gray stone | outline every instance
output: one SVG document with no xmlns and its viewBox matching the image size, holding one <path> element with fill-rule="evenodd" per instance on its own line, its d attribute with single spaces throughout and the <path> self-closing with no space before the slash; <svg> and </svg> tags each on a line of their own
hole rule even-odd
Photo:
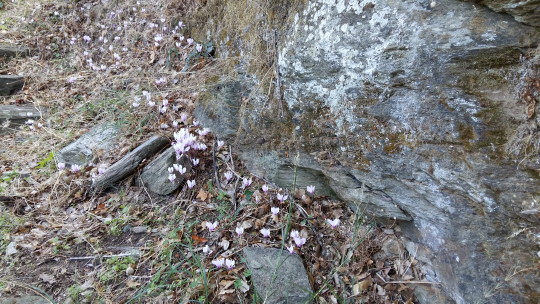
<svg viewBox="0 0 540 304">
<path fill-rule="evenodd" d="M 57 154 L 58 162 L 62 162 L 68 165 L 76 164 L 82 166 L 88 165 L 88 164 L 93 162 L 95 157 L 97 157 L 98 152 L 104 152 L 106 153 L 112 151 L 118 141 L 118 137 L 120 134 L 120 130 L 119 126 L 112 124 L 102 124 L 94 127 L 88 132 L 72 143 L 65 147 Z"/>
<path fill-rule="evenodd" d="M 186 167 L 188 172 L 191 170 L 191 163 L 188 158 L 184 156 L 181 160 L 176 160 L 176 155 L 174 149 L 171 147 L 166 150 L 144 168 L 140 176 L 140 180 L 142 181 L 142 185 L 152 192 L 161 195 L 168 195 L 175 191 L 185 180 L 185 175 L 177 175 L 176 181 L 172 182 L 168 180 L 169 173 L 168 173 L 167 169 L 176 163 L 180 164 L 184 167 Z"/>
<path fill-rule="evenodd" d="M 30 54 L 30 50 L 29 49 L 24 47 L 20 47 L 13 45 L 0 43 L 0 57 L 6 58 L 19 57 L 24 57 L 29 55 Z"/>
<path fill-rule="evenodd" d="M 15 93 L 23 88 L 24 84 L 24 79 L 22 76 L 12 75 L 0 75 L 0 96 L 7 96 L 15 94 Z"/>
<path fill-rule="evenodd" d="M 144 226 L 136 226 L 131 228 L 131 232 L 136 234 L 145 233 L 148 231 L 148 227 Z"/>
<path fill-rule="evenodd" d="M 55 303 L 50 301 L 47 298 L 38 296 L 23 296 L 19 297 L 6 297 L 0 298 L 0 304 L 44 304 Z"/>
<path fill-rule="evenodd" d="M 311 297 L 313 293 L 305 270 L 302 261 L 298 255 L 290 254 L 286 251 L 272 248 L 246 247 L 243 250 L 247 265 L 251 272 L 253 282 L 257 292 L 264 303 L 270 304 L 299 303 L 312 303 Z"/>
<path fill-rule="evenodd" d="M 229 80 L 219 82 L 232 100 L 224 101 L 221 93 L 210 90 L 202 97 L 196 113 L 219 137 L 226 136 L 235 144 L 249 169 L 279 184 L 290 184 L 294 177 L 322 182 L 339 197 L 379 220 L 402 221 L 403 236 L 418 246 L 432 270 L 429 279 L 440 283 L 447 296 L 457 303 L 527 303 L 540 298 L 540 277 L 534 271 L 518 271 L 536 268 L 540 218 L 528 213 L 540 199 L 540 115 L 526 116 L 527 105 L 518 95 L 531 86 L 527 79 L 538 79 L 540 29 L 516 22 L 512 17 L 469 2 L 441 0 L 431 9 L 429 1 L 377 0 L 354 1 L 338 0 L 279 1 L 270 3 L 254 0 L 242 18 L 234 14 L 241 0 L 208 1 L 200 16 L 209 22 L 197 30 L 201 40 L 215 40 L 222 57 L 244 55 L 231 70 Z M 274 51 L 274 36 L 266 31 L 270 24 L 279 30 L 277 45 L 277 66 L 270 70 L 273 60 L 261 65 L 262 52 Z M 268 81 L 271 72 L 279 80 L 282 98 L 271 93 L 279 81 Z M 225 110 L 211 108 L 214 103 L 235 107 L 233 112 L 222 114 Z M 294 166 L 311 174 L 295 174 Z M 224 12 L 218 16 L 207 15 L 213 11 Z M 525 0 L 520 2 L 532 4 L 538 1 Z"/>
<path fill-rule="evenodd" d="M 18 126 L 23 125 L 26 121 L 30 120 L 35 120 L 40 119 L 42 114 L 36 107 L 32 106 L 0 105 L 0 135 L 6 134 L 15 131 Z"/>
</svg>

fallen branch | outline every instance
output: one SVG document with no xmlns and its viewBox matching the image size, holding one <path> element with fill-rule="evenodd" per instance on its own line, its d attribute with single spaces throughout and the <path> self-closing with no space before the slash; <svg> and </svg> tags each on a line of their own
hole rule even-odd
<svg viewBox="0 0 540 304">
<path fill-rule="evenodd" d="M 393 281 L 389 282 L 385 282 L 381 284 L 428 284 L 437 285 L 442 284 L 438 282 L 420 281 Z"/>
<path fill-rule="evenodd" d="M 168 142 L 167 138 L 154 136 L 126 155 L 120 160 L 107 169 L 103 174 L 96 178 L 96 179 L 92 185 L 92 189 L 96 191 L 104 190 L 131 174 L 143 160 L 153 155 L 163 148 Z"/>
<path fill-rule="evenodd" d="M 140 252 L 127 252 L 129 253 L 124 253 L 113 255 L 98 255 L 92 256 L 74 257 L 70 257 L 69 260 L 90 260 L 98 258 L 111 258 L 118 257 L 135 256 L 139 256 L 140 254 Z"/>
</svg>

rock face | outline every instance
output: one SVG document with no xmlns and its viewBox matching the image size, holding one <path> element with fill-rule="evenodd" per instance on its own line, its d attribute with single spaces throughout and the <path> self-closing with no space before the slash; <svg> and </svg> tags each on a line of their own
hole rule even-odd
<svg viewBox="0 0 540 304">
<path fill-rule="evenodd" d="M 407 249 L 428 264 L 426 279 L 440 283 L 451 303 L 532 303 L 540 301 L 540 276 L 537 269 L 538 255 L 540 180 L 540 117 L 535 114 L 540 93 L 540 51 L 534 49 L 540 39 L 539 29 L 516 22 L 512 17 L 473 3 L 454 0 L 440 0 L 431 8 L 429 1 L 373 0 L 356 1 L 334 0 L 279 1 L 275 2 L 234 0 L 228 1 L 209 0 L 200 12 L 208 24 L 194 33 L 201 39 L 215 40 L 221 56 L 245 55 L 233 65 L 226 80 L 212 79 L 210 88 L 199 100 L 197 118 L 220 136 L 233 139 L 251 170 L 278 183 L 297 174 L 300 185 L 316 181 L 347 201 L 380 220 L 399 220 L 410 243 Z M 234 15 L 234 8 L 243 6 L 249 19 Z M 261 48 L 274 55 L 259 56 Z M 277 32 L 268 29 L 268 25 L 276 26 Z M 423 294 L 424 303 L 431 301 Z M 538 1 L 519 1 L 531 4 Z M 530 20 L 535 14 L 526 14 Z"/>
<path fill-rule="evenodd" d="M 0 43 L 0 58 L 7 58 L 18 57 L 18 56 L 22 57 L 26 56 L 30 54 L 30 50 L 28 48 L 7 44 Z"/>
<path fill-rule="evenodd" d="M 518 21 L 530 25 L 536 26 L 540 26 L 540 2 L 537 0 L 474 0 L 473 2 L 479 3 L 488 7 L 493 10 L 497 12 L 507 13 L 513 16 Z"/>
<path fill-rule="evenodd" d="M 247 247 L 243 249 L 247 265 L 251 272 L 254 285 L 259 295 L 264 303 L 273 304 L 300 303 L 311 303 L 312 290 L 305 270 L 301 259 L 296 255 L 292 255 L 283 250 L 271 248 Z"/>
<path fill-rule="evenodd" d="M 119 127 L 113 124 L 103 124 L 94 127 L 88 132 L 75 141 L 64 148 L 57 154 L 58 162 L 62 162 L 68 165 L 76 164 L 79 165 L 84 166 L 92 162 L 93 158 L 96 157 L 99 152 L 110 152 L 116 145 L 120 130 Z"/>
</svg>

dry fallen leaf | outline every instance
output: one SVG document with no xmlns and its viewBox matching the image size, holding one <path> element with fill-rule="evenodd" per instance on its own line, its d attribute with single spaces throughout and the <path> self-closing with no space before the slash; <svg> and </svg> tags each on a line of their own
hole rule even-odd
<svg viewBox="0 0 540 304">
<path fill-rule="evenodd" d="M 56 283 L 56 278 L 55 280 L 54 276 L 47 274 L 40 274 L 38 277 L 42 280 L 47 283 L 52 284 Z"/>
<path fill-rule="evenodd" d="M 204 201 L 208 198 L 209 194 L 204 189 L 200 189 L 196 197 L 198 199 L 202 201 Z"/>
</svg>

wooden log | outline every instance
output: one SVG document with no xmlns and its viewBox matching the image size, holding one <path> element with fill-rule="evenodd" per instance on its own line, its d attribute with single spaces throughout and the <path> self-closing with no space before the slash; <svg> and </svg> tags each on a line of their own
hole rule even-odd
<svg viewBox="0 0 540 304">
<path fill-rule="evenodd" d="M 24 79 L 22 76 L 12 75 L 0 75 L 0 96 L 8 96 L 13 94 L 22 89 L 24 85 Z"/>
<path fill-rule="evenodd" d="M 100 191 L 104 190 L 123 179 L 131 174 L 144 159 L 150 157 L 156 153 L 169 143 L 168 139 L 158 136 L 154 136 L 132 151 L 127 154 L 120 160 L 107 169 L 104 173 L 96 178 L 92 185 L 92 190 L 96 191 Z"/>
<path fill-rule="evenodd" d="M 30 54 L 30 50 L 28 48 L 15 46 L 16 45 L 4 44 L 0 44 L 0 57 L 6 58 L 19 57 L 24 57 L 29 55 Z"/>
<path fill-rule="evenodd" d="M 18 126 L 23 124 L 30 119 L 36 120 L 41 118 L 41 113 L 33 106 L 24 106 L 4 105 L 0 105 L 0 135 L 3 135 L 15 130 Z"/>
</svg>

